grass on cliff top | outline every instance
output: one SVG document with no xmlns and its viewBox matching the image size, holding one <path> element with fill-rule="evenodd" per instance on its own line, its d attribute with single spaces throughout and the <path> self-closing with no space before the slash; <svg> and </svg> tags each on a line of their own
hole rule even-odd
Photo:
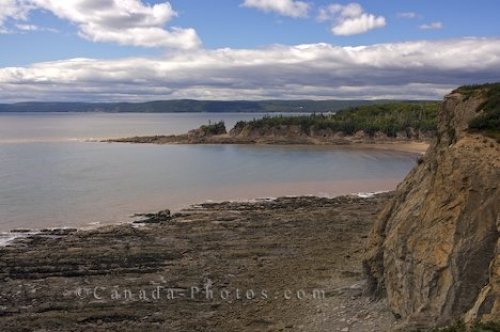
<svg viewBox="0 0 500 332">
<path fill-rule="evenodd" d="M 280 126 L 289 126 L 294 125 L 300 127 L 304 133 L 310 133 L 312 129 L 316 130 L 329 129 L 335 132 L 342 132 L 347 135 L 351 135 L 361 130 L 372 136 L 377 132 L 382 132 L 391 137 L 395 137 L 397 133 L 410 130 L 410 128 L 427 132 L 435 132 L 437 125 L 437 116 L 440 102 L 405 102 L 403 103 L 396 103 L 376 105 L 370 105 L 355 107 L 332 114 L 316 114 L 300 116 L 279 116 L 271 117 L 267 116 L 261 119 L 246 122 L 242 121 L 238 122 L 235 127 L 236 129 L 248 126 L 252 129 L 259 128 L 270 128 Z"/>
<path fill-rule="evenodd" d="M 458 322 L 453 325 L 448 327 L 443 328 L 435 329 L 431 332 L 500 332 L 500 322 L 494 322 L 476 323 L 468 330 L 466 326 L 463 322 Z"/>
<path fill-rule="evenodd" d="M 480 132 L 486 135 L 494 138 L 500 141 L 500 83 L 490 83 L 490 84 L 466 86 L 461 87 L 453 91 L 463 94 L 467 97 L 470 97 L 474 95 L 483 96 L 487 98 L 484 104 L 480 107 L 484 112 L 483 114 L 475 118 L 469 122 L 469 128 L 473 131 Z"/>
<path fill-rule="evenodd" d="M 500 90 L 500 82 L 496 82 L 498 83 L 490 83 L 474 85 L 465 85 L 458 88 L 453 91 L 453 93 L 460 93 L 467 96 L 471 96 L 473 94 L 481 91 L 490 90 Z"/>
</svg>

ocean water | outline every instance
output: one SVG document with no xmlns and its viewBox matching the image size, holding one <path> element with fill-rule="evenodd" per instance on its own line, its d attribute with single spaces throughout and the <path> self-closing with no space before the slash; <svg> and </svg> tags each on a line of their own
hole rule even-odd
<svg viewBox="0 0 500 332">
<path fill-rule="evenodd" d="M 241 200 L 288 195 L 309 195 L 332 196 L 349 193 L 392 190 L 417 162 L 415 154 L 369 149 L 316 146 L 191 145 L 135 145 L 131 144 L 87 142 L 88 139 L 141 135 L 181 133 L 210 121 L 225 120 L 229 127 L 239 120 L 259 117 L 263 114 L 87 114 L 69 113 L 65 114 L 0 114 L 0 232 L 23 228 L 34 230 L 53 227 L 91 227 L 104 224 L 130 221 L 133 214 L 164 209 L 178 210 L 189 205 L 205 201 Z"/>
<path fill-rule="evenodd" d="M 172 134 L 180 134 L 208 123 L 210 121 L 214 122 L 224 120 L 229 131 L 236 122 L 242 120 L 249 120 L 263 117 L 266 113 L 166 113 L 156 114 L 122 113 L 113 114 L 107 113 L 0 113 L 0 143 L 58 142 L 65 141 L 95 140 L 109 138 L 118 138 L 139 135 Z"/>
</svg>

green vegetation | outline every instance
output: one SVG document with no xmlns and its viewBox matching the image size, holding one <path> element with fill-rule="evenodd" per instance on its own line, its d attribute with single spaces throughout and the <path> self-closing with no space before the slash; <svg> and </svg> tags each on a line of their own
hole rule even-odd
<svg viewBox="0 0 500 332">
<path fill-rule="evenodd" d="M 472 326 L 470 330 L 467 330 L 466 325 L 462 322 L 458 322 L 448 327 L 438 329 L 434 329 L 433 332 L 500 332 L 500 323 L 492 322 L 480 323 L 476 323 Z"/>
<path fill-rule="evenodd" d="M 500 82 L 498 83 L 490 83 L 475 85 L 465 85 L 458 88 L 453 91 L 453 93 L 460 93 L 467 96 L 470 96 L 477 92 L 481 90 L 496 90 L 500 89 Z"/>
<path fill-rule="evenodd" d="M 468 97 L 478 94 L 487 98 L 487 101 L 479 107 L 485 112 L 483 114 L 470 121 L 469 126 L 470 130 L 481 132 L 486 135 L 500 140 L 500 83 L 493 83 L 474 86 L 463 86 L 454 91 L 464 94 Z"/>
<path fill-rule="evenodd" d="M 261 119 L 248 122 L 241 121 L 236 124 L 235 128 L 238 129 L 248 126 L 252 129 L 257 128 L 284 126 L 300 126 L 303 132 L 308 134 L 313 130 L 329 129 L 335 132 L 343 132 L 344 134 L 351 135 L 361 130 L 372 136 L 377 132 L 382 132 L 391 137 L 395 137 L 397 133 L 402 131 L 419 130 L 423 132 L 435 132 L 437 125 L 437 115 L 440 103 L 436 102 L 405 102 L 387 104 L 359 106 L 332 114 L 327 115 L 323 114 L 315 114 L 304 116 L 281 116 L 272 117 L 268 116 Z"/>
<path fill-rule="evenodd" d="M 202 131 L 207 135 L 219 135 L 224 134 L 226 133 L 226 129 L 224 121 L 220 121 L 216 123 L 210 123 L 210 121 L 208 125 L 202 125 L 200 128 L 201 132 Z"/>
</svg>

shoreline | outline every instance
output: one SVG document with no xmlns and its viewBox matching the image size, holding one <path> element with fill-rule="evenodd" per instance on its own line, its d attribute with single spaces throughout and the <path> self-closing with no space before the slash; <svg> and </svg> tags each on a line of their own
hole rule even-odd
<svg viewBox="0 0 500 332">
<path fill-rule="evenodd" d="M 354 143 L 347 146 L 350 147 L 363 149 L 362 148 L 396 151 L 413 153 L 422 155 L 426 153 L 431 144 L 432 143 L 426 142 L 412 141 L 414 142 L 404 142 L 382 143 L 384 142 L 378 143 Z"/>
<path fill-rule="evenodd" d="M 186 331 L 200 325 L 204 331 L 265 330 L 287 329 L 309 331 L 349 330 L 362 332 L 387 330 L 395 319 L 382 302 L 373 302 L 362 294 L 363 281 L 361 261 L 366 241 L 376 216 L 393 193 L 383 193 L 366 198 L 343 196 L 334 198 L 306 197 L 282 197 L 271 201 L 204 203 L 171 215 L 165 211 L 154 215 L 154 222 L 135 227 L 130 224 L 101 227 L 85 231 L 74 230 L 57 234 L 28 236 L 0 249 L 0 324 L 6 332 L 34 325 L 50 330 L 55 321 L 60 330 L 85 331 L 102 331 L 109 330 L 136 331 L 139 327 L 149 331 Z M 134 290 L 159 286 L 187 292 L 194 287 L 202 288 L 209 284 L 218 295 L 220 290 L 244 290 L 267 291 L 274 296 L 246 300 L 178 297 L 170 301 L 126 301 L 109 298 L 106 289 Z M 319 289 L 325 296 L 287 299 L 277 295 L 288 291 L 309 293 Z M 103 297 L 98 301 L 89 293 L 79 292 L 96 286 Z"/>
<path fill-rule="evenodd" d="M 413 153 L 418 154 L 425 154 L 431 144 L 430 142 L 422 141 L 383 141 L 379 142 L 373 141 L 364 141 L 360 142 L 346 141 L 331 142 L 277 141 L 222 141 L 212 140 L 205 142 L 190 142 L 182 140 L 177 142 L 175 139 L 167 139 L 167 141 L 162 141 L 160 136 L 143 136 L 139 137 L 98 140 L 87 140 L 87 142 L 100 143 L 116 143 L 139 144 L 174 145 L 245 145 L 268 146 L 320 146 L 353 149 L 374 149 L 396 151 Z M 151 139 L 156 137 L 160 138 L 158 142 Z"/>
<path fill-rule="evenodd" d="M 145 224 L 139 221 L 145 216 L 153 216 L 160 211 L 151 212 L 138 212 L 129 216 L 130 220 L 105 223 L 93 222 L 80 226 L 75 226 L 45 227 L 40 229 L 26 228 L 22 227 L 0 232 L 0 249 L 13 243 L 16 239 L 34 236 L 48 236 L 66 234 L 82 231 L 91 231 L 106 227 L 125 226 L 130 225 L 140 227 Z M 191 204 L 178 209 L 166 209 L 174 213 L 180 213 L 212 204 L 252 204 L 272 202 L 287 199 L 297 199 L 301 198 L 320 199 L 334 199 L 342 197 L 351 197 L 363 199 L 367 199 L 378 195 L 389 194 L 394 190 L 377 190 L 379 191 L 360 192 L 356 192 L 348 194 L 343 194 L 323 196 L 315 194 L 307 195 L 287 195 L 275 197 L 258 197 L 250 199 L 232 200 L 206 200 L 199 203 Z"/>
</svg>

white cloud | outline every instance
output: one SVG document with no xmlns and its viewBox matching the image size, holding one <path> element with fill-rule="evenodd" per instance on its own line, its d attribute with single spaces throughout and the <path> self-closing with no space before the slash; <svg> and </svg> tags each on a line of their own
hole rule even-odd
<svg viewBox="0 0 500 332">
<path fill-rule="evenodd" d="M 350 3 L 344 6 L 339 4 L 332 4 L 328 6 L 319 8 L 317 20 L 321 21 L 325 21 L 338 19 L 340 15 L 340 17 L 352 18 L 361 16 L 364 12 L 362 6 L 357 3 Z"/>
<path fill-rule="evenodd" d="M 420 25 L 419 28 L 423 30 L 433 30 L 442 29 L 443 27 L 443 26 L 442 22 L 432 22 L 434 23 Z"/>
<path fill-rule="evenodd" d="M 39 31 L 47 31 L 56 33 L 59 32 L 57 29 L 46 27 L 42 27 L 37 25 L 31 24 L 16 24 L 15 26 L 18 30 L 26 32 Z"/>
<path fill-rule="evenodd" d="M 319 9 L 317 20 L 322 22 L 325 21 L 333 21 L 334 23 L 331 29 L 332 33 L 336 35 L 351 35 L 365 33 L 373 29 L 384 27 L 386 24 L 386 19 L 382 16 L 376 16 L 372 14 L 365 13 L 361 5 L 357 3 L 350 3 L 346 5 L 334 4 Z"/>
<path fill-rule="evenodd" d="M 45 10 L 64 20 L 71 22 L 77 25 L 79 29 L 79 35 L 86 39 L 96 42 L 110 42 L 125 45 L 148 47 L 167 47 L 185 49 L 191 49 L 200 46 L 200 41 L 195 30 L 175 27 L 168 29 L 163 27 L 177 15 L 168 1 L 152 5 L 146 4 L 139 0 L 4 0 L 0 0 L 0 7 L 2 11 L 0 15 L 0 29 L 8 18 L 15 20 L 26 20 L 29 10 Z"/>
<path fill-rule="evenodd" d="M 11 31 L 5 26 L 8 19 L 17 20 L 26 20 L 31 7 L 23 1 L 19 0 L 0 0 L 0 33 L 7 33 Z"/>
<path fill-rule="evenodd" d="M 284 16 L 287 16 L 296 18 L 303 17 L 307 17 L 310 7 L 308 3 L 302 1 L 290 0 L 245 0 L 242 6 L 251 8 L 255 8 L 261 10 L 265 12 L 274 12 Z"/>
<path fill-rule="evenodd" d="M 313 98 L 317 99 L 340 98 L 439 98 L 458 85 L 494 81 L 500 77 L 500 38 L 470 38 L 466 39 L 439 41 L 424 41 L 352 47 L 342 47 L 325 44 L 286 46 L 275 46 L 263 49 L 229 49 L 180 51 L 163 58 L 131 58 L 111 60 L 85 59 L 71 59 L 62 61 L 38 63 L 29 66 L 0 68 L 0 100 L 7 102 L 34 100 L 138 101 L 143 100 L 188 98 L 211 99 L 259 99 L 288 98 L 292 99 Z"/>
<path fill-rule="evenodd" d="M 18 20 L 22 20 L 26 19 L 29 11 L 29 7 L 23 1 L 17 0 L 0 0 L 0 24 L 4 24 L 4 22 L 9 18 Z"/>
<path fill-rule="evenodd" d="M 40 30 L 40 27 L 36 26 L 37 25 L 27 24 L 16 24 L 16 28 L 23 31 L 36 31 Z"/>
<path fill-rule="evenodd" d="M 332 28 L 332 32 L 336 35 L 348 35 L 359 34 L 364 33 L 376 28 L 384 27 L 386 24 L 385 18 L 381 16 L 376 17 L 370 14 L 362 14 L 361 16 L 354 18 L 350 18 L 343 21 Z"/>
<path fill-rule="evenodd" d="M 418 15 L 414 12 L 401 12 L 396 14 L 398 18 L 409 19 L 413 19 L 418 17 Z"/>
</svg>

